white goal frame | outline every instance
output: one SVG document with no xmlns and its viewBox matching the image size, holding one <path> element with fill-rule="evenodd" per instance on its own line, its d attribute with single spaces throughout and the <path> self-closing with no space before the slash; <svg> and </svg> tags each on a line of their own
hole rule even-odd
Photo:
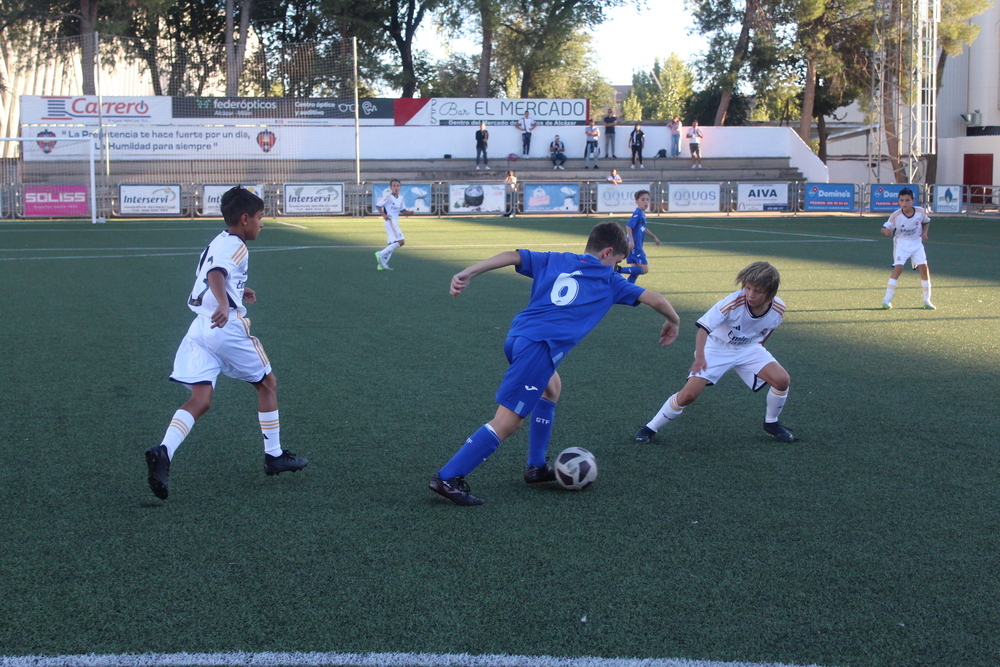
<svg viewBox="0 0 1000 667">
<path fill-rule="evenodd" d="M 58 137 L 56 140 L 60 142 L 88 142 L 89 176 L 89 195 L 91 223 L 94 224 L 105 221 L 101 218 L 98 218 L 97 211 L 96 163 L 95 137 Z M 35 142 L 39 141 L 38 137 L 19 137 L 15 138 L 0 138 L 0 142 L 16 142 L 20 143 Z M 22 163 L 24 159 L 24 150 L 22 146 L 20 153 Z M 23 187 L 24 183 L 18 184 Z"/>
</svg>

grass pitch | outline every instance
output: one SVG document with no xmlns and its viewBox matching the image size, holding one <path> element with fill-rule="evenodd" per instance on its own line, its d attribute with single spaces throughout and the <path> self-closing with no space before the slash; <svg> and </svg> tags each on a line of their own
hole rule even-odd
<svg viewBox="0 0 1000 667">
<path fill-rule="evenodd" d="M 850 666 L 995 665 L 1000 657 L 1000 584 L 995 563 L 1000 522 L 997 445 L 1000 354 L 995 324 L 1000 303 L 1000 228 L 994 220 L 934 219 L 927 248 L 937 311 L 922 311 L 918 275 L 906 269 L 889 312 L 879 308 L 890 269 L 890 246 L 874 217 L 649 219 L 663 246 L 646 243 L 652 271 L 638 282 L 667 295 L 682 317 L 681 338 L 665 350 L 655 344 L 661 320 L 651 309 L 616 307 L 560 367 L 564 383 L 551 449 L 581 445 L 597 454 L 601 477 L 583 494 L 523 485 L 526 427 L 469 478 L 484 507 L 458 508 L 427 491 L 426 480 L 494 410 L 493 395 L 506 366 L 501 347 L 511 318 L 526 303 L 530 282 L 509 269 L 482 275 L 457 299 L 447 296 L 449 277 L 473 261 L 512 248 L 581 252 L 594 218 L 403 219 L 408 244 L 392 257 L 393 272 L 376 272 L 373 254 L 385 238 L 378 218 L 270 221 L 251 248 L 250 280 L 259 302 L 248 311 L 278 377 L 283 445 L 312 460 L 305 472 L 265 477 L 254 390 L 220 377 L 213 409 L 199 421 L 172 461 L 170 500 L 161 503 L 146 488 L 143 451 L 158 441 L 187 392 L 167 379 L 174 352 L 193 316 L 185 305 L 199 253 L 222 226 L 218 221 L 20 222 L 0 225 L 0 274 L 5 291 L 0 370 L 8 385 L 0 414 L 2 538 L 0 542 L 0 656 L 199 651 L 407 652 L 677 658 Z M 801 440 L 783 445 L 761 432 L 765 400 L 729 374 L 647 447 L 633 444 L 630 436 L 683 382 L 691 362 L 696 318 L 730 290 L 738 269 L 761 258 L 778 266 L 788 313 L 768 346 L 793 377 L 783 420 Z"/>
</svg>

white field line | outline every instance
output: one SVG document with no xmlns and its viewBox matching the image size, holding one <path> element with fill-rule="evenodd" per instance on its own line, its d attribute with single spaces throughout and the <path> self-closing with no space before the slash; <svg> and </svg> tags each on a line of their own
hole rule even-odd
<svg viewBox="0 0 1000 667">
<path fill-rule="evenodd" d="M 0 656 L 0 667 L 208 667 L 223 666 L 270 667 L 796 667 L 780 663 L 721 662 L 680 659 L 650 659 L 586 657 L 572 658 L 546 656 L 445 654 L 423 653 L 293 653 L 271 652 L 199 653 L 182 653 L 165 654 L 148 653 L 140 654 L 89 654 L 50 656 Z"/>
<path fill-rule="evenodd" d="M 203 247 L 189 249 L 164 248 L 162 252 L 126 253 L 85 255 L 0 257 L 0 261 L 60 260 L 129 258 L 183 256 L 202 251 Z M 839 242 L 870 242 L 874 240 L 844 237 L 820 237 L 815 239 L 803 240 L 750 240 L 702 241 L 663 243 L 661 247 L 742 244 L 834 243 Z M 256 246 L 252 248 L 253 253 L 321 249 L 362 249 L 381 248 L 383 245 L 332 245 L 311 245 L 264 247 Z M 91 250 L 97 251 L 122 250 L 118 248 L 96 248 L 90 249 L 68 248 L 48 248 L 8 249 L 0 248 L 0 254 L 7 253 L 32 252 L 40 253 Z M 449 244 L 415 246 L 421 249 L 511 248 L 511 244 Z M 576 248 L 575 244 L 568 243 L 548 244 L 530 244 L 532 248 L 552 247 L 563 248 Z M 156 248 L 135 248 L 125 250 L 161 250 Z"/>
</svg>

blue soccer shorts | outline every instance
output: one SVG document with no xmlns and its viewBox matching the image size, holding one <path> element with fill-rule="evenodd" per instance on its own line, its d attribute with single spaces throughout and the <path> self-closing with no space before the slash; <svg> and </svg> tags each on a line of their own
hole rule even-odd
<svg viewBox="0 0 1000 667">
<path fill-rule="evenodd" d="M 637 264 L 648 265 L 647 257 L 644 251 L 637 252 L 633 250 L 626 258 L 625 263 L 628 264 Z"/>
<path fill-rule="evenodd" d="M 533 341 L 521 336 L 510 336 L 505 340 L 504 351 L 510 365 L 497 391 L 495 399 L 497 403 L 524 417 L 531 413 L 556 370 L 548 345 L 544 342 Z"/>
</svg>

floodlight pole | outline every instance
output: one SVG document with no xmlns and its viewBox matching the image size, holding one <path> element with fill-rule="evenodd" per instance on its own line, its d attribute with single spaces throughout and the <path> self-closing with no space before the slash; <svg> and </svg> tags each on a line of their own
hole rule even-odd
<svg viewBox="0 0 1000 667">
<path fill-rule="evenodd" d="M 361 181 L 360 176 L 360 135 L 359 112 L 358 75 L 358 61 L 357 38 L 355 35 L 352 40 L 354 87 L 354 110 L 355 132 L 355 160 L 356 184 L 360 185 Z"/>
</svg>

